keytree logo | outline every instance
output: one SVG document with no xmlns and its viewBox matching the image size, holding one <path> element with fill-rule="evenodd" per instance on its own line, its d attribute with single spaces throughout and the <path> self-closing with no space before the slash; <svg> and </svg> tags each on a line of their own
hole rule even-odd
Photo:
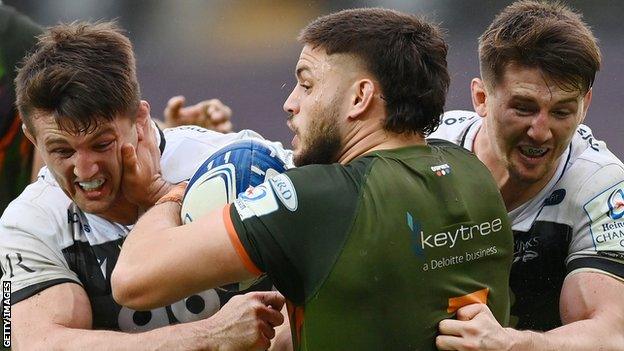
<svg viewBox="0 0 624 351">
<path fill-rule="evenodd" d="M 407 224 L 410 229 L 412 236 L 412 248 L 414 252 L 417 256 L 422 257 L 424 252 L 423 248 L 421 246 L 421 237 L 420 239 L 421 226 L 419 221 L 414 221 L 413 217 L 411 213 L 407 212 Z"/>
<path fill-rule="evenodd" d="M 2 283 L 2 306 L 3 334 L 3 341 L 2 345 L 7 348 L 11 347 L 11 291 L 11 282 L 6 281 Z"/>
</svg>

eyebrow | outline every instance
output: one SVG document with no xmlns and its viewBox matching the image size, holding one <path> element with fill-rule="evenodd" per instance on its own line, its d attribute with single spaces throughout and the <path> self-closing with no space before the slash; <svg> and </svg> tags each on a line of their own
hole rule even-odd
<svg viewBox="0 0 624 351">
<path fill-rule="evenodd" d="M 303 74 L 303 73 L 307 72 L 313 79 L 314 77 L 314 76 L 311 71 L 310 68 L 304 65 L 305 66 L 301 66 L 296 69 L 296 76 L 301 79 Z"/>
<path fill-rule="evenodd" d="M 534 98 L 522 95 L 512 95 L 512 100 L 517 100 L 523 102 L 532 102 L 530 103 L 537 101 Z M 555 104 L 557 105 L 569 103 L 576 103 L 578 102 L 577 97 L 572 97 L 559 101 L 558 100 Z"/>
<path fill-rule="evenodd" d="M 67 140 L 63 138 L 59 137 L 53 137 L 49 139 L 47 139 L 44 143 L 46 147 L 50 147 L 51 145 L 58 144 L 68 144 Z M 90 134 L 89 140 L 94 140 L 100 137 L 105 134 L 109 133 L 114 132 L 113 128 L 109 126 L 108 126 L 95 133 L 91 135 Z"/>
</svg>

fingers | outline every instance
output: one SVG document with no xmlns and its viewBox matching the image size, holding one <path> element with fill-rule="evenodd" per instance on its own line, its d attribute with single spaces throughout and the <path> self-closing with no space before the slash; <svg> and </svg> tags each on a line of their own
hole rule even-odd
<svg viewBox="0 0 624 351">
<path fill-rule="evenodd" d="M 456 336 L 452 336 L 440 335 L 438 336 L 437 336 L 435 341 L 437 349 L 440 350 L 463 350 L 461 347 L 462 342 L 462 338 Z"/>
<path fill-rule="evenodd" d="M 206 102 L 206 111 L 212 123 L 217 124 L 225 122 L 229 120 L 231 116 L 232 112 L 230 108 L 217 99 L 211 99 Z"/>
<path fill-rule="evenodd" d="M 275 310 L 279 312 L 285 303 L 285 299 L 279 292 L 275 291 L 268 291 L 264 292 L 256 292 L 257 295 L 261 302 L 268 306 L 270 306 Z"/>
<path fill-rule="evenodd" d="M 170 98 L 164 111 L 165 121 L 169 124 L 174 123 L 178 118 L 180 114 L 180 110 L 184 105 L 185 101 L 185 97 L 180 95 L 181 96 L 175 96 Z"/>
<path fill-rule="evenodd" d="M 203 120 L 201 125 L 206 128 L 214 130 L 223 133 L 227 133 L 232 131 L 232 124 L 230 120 L 231 118 L 232 112 L 230 108 L 217 99 L 212 99 L 205 102 L 205 113 L 206 111 L 205 119 Z"/>
<path fill-rule="evenodd" d="M 284 317 L 280 311 L 270 308 L 266 308 L 266 310 L 262 313 L 265 314 L 261 317 L 265 320 L 273 327 L 281 326 L 284 322 Z"/>
<path fill-rule="evenodd" d="M 484 304 L 476 303 L 474 304 L 467 305 L 458 309 L 456 315 L 456 319 L 461 321 L 465 321 L 473 319 L 477 314 L 484 312 L 489 312 L 488 307 Z"/>
<path fill-rule="evenodd" d="M 233 131 L 233 124 L 229 121 L 217 125 L 215 128 L 216 130 L 217 131 L 221 133 L 229 133 Z"/>
<path fill-rule="evenodd" d="M 138 160 L 136 152 L 134 147 L 131 143 L 127 143 L 121 146 L 122 163 L 124 168 L 124 172 L 132 172 L 137 170 L 138 164 Z"/>
<path fill-rule="evenodd" d="M 440 334 L 448 335 L 461 336 L 465 326 L 466 322 L 464 321 L 460 321 L 453 319 L 445 319 L 439 323 L 438 327 Z"/>
</svg>

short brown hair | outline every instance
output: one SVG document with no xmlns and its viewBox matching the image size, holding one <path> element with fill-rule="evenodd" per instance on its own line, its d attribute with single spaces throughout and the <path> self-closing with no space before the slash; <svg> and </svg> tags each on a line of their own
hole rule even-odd
<svg viewBox="0 0 624 351">
<path fill-rule="evenodd" d="M 440 29 L 422 18 L 392 10 L 377 8 L 365 8 L 345 10 L 318 18 L 303 29 L 299 37 L 300 42 L 316 47 L 321 47 L 330 55 L 336 53 L 352 54 L 362 60 L 368 70 L 379 82 L 386 105 L 387 118 L 383 128 L 396 133 L 418 133 L 427 135 L 437 127 L 443 110 L 450 80 L 446 62 L 447 47 Z"/>
<path fill-rule="evenodd" d="M 134 118 L 140 102 L 140 93 L 136 73 L 136 63 L 131 43 L 114 22 L 101 22 L 97 23 L 75 22 L 68 24 L 60 24 L 49 28 L 39 37 L 33 53 L 24 59 L 15 80 L 17 107 L 27 127 L 34 133 L 32 122 L 33 112 L 38 111 L 51 112 L 60 128 L 75 133 L 91 132 L 104 120 L 112 121 L 118 114 Z"/>
<path fill-rule="evenodd" d="M 584 93 L 592 87 L 596 73 L 600 68 L 601 57 L 596 39 L 587 24 L 582 20 L 582 16 L 559 2 L 550 2 L 534 1 L 519 1 L 507 7 L 497 15 L 493 22 L 482 35 L 479 40 L 479 54 L 481 74 L 484 79 L 491 84 L 499 83 L 507 66 L 513 64 L 529 67 L 537 67 L 562 88 L 569 91 L 577 90 Z"/>
</svg>

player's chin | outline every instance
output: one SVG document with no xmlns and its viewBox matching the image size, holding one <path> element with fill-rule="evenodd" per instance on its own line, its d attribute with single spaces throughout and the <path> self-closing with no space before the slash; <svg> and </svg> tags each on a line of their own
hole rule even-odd
<svg viewBox="0 0 624 351">
<path fill-rule="evenodd" d="M 535 183 L 540 181 L 549 174 L 549 167 L 543 164 L 538 166 L 527 167 L 524 165 L 515 165 L 512 169 L 511 173 L 516 179 L 529 184 Z"/>
<path fill-rule="evenodd" d="M 97 199 L 88 199 L 78 194 L 73 200 L 78 206 L 81 210 L 87 213 L 98 214 L 104 213 L 112 207 L 114 200 L 109 196 L 103 196 Z"/>
</svg>

